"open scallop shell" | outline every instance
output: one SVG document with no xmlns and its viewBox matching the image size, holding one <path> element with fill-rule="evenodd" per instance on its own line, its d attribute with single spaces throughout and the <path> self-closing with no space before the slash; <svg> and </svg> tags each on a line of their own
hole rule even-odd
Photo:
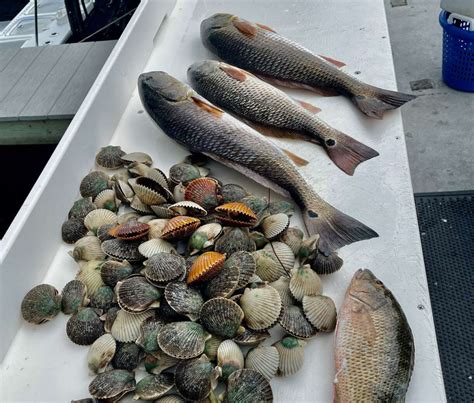
<svg viewBox="0 0 474 403">
<path fill-rule="evenodd" d="M 288 376 L 293 374 L 297 372 L 303 366 L 304 358 L 304 346 L 306 345 L 306 341 L 297 339 L 296 337 L 288 336 L 274 344 L 279 353 L 280 359 L 277 375 L 282 376 Z"/>
<path fill-rule="evenodd" d="M 148 375 L 143 378 L 137 383 L 135 391 L 134 400 L 154 400 L 159 398 L 172 389 L 174 385 L 174 378 L 173 374 L 165 373 L 164 374 L 154 375 Z"/>
<path fill-rule="evenodd" d="M 190 254 L 192 255 L 199 252 L 211 247 L 214 243 L 216 239 L 222 232 L 222 228 L 221 224 L 217 223 L 210 223 L 202 226 L 197 229 L 191 236 L 188 242 L 188 249 L 190 250 Z"/>
<path fill-rule="evenodd" d="M 204 301 L 199 291 L 189 286 L 184 282 L 171 282 L 166 285 L 164 294 L 167 301 L 171 308 L 181 315 L 187 316 L 192 320 L 197 320 L 199 316 L 199 313 Z"/>
<path fill-rule="evenodd" d="M 162 234 L 162 238 L 168 240 L 178 240 L 183 239 L 191 235 L 199 226 L 201 222 L 198 218 L 186 216 L 178 216 L 170 219 L 166 226 L 163 229 Z"/>
<path fill-rule="evenodd" d="M 290 291 L 296 300 L 301 301 L 305 295 L 320 295 L 322 292 L 322 284 L 320 279 L 318 275 L 311 269 L 310 265 L 304 265 L 300 267 L 292 269 L 291 272 L 290 284 L 289 285 Z"/>
<path fill-rule="evenodd" d="M 245 361 L 245 367 L 257 371 L 262 374 L 265 378 L 269 380 L 275 376 L 278 370 L 279 362 L 279 354 L 277 349 L 273 346 L 260 346 L 250 350 L 247 355 Z"/>
<path fill-rule="evenodd" d="M 83 264 L 76 275 L 76 279 L 82 282 L 86 287 L 88 295 L 93 295 L 100 287 L 104 285 L 101 275 L 101 266 L 104 261 L 97 261 L 89 261 Z"/>
<path fill-rule="evenodd" d="M 141 313 L 135 314 L 129 313 L 123 310 L 119 310 L 111 328 L 111 333 L 114 338 L 118 341 L 123 342 L 130 342 L 134 341 L 139 337 L 141 324 L 148 318 L 154 315 L 153 311 L 146 311 Z"/>
<path fill-rule="evenodd" d="M 259 225 L 261 222 L 268 214 L 267 212 L 268 202 L 267 198 L 263 197 L 253 196 L 255 195 L 248 195 L 239 201 L 244 204 L 248 207 L 255 213 L 257 217 L 257 222 L 256 220 L 255 226 Z"/>
<path fill-rule="evenodd" d="M 244 357 L 242 352 L 239 346 L 232 340 L 224 340 L 219 346 L 217 352 L 217 365 L 221 368 L 222 374 L 221 376 L 224 381 L 235 371 L 244 367 Z"/>
<path fill-rule="evenodd" d="M 287 333 L 299 338 L 309 338 L 315 335 L 317 331 L 305 317 L 301 307 L 294 305 L 290 305 L 288 306 L 284 306 L 282 312 L 281 316 L 278 321 L 281 326 L 285 329 Z"/>
<path fill-rule="evenodd" d="M 61 309 L 61 297 L 55 287 L 47 284 L 41 284 L 36 286 L 28 292 L 22 300 L 21 311 L 23 317 L 28 323 L 40 324 L 53 319 L 58 314 Z"/>
<path fill-rule="evenodd" d="M 244 313 L 247 326 L 252 330 L 260 331 L 261 330 L 265 330 L 271 327 L 276 323 L 282 308 L 282 302 L 279 294 L 273 287 L 263 284 L 254 288 L 246 288 L 243 295 L 241 297 L 239 303 Z"/>
<path fill-rule="evenodd" d="M 241 329 L 241 323 L 244 317 L 244 313 L 237 303 L 225 298 L 217 297 L 207 301 L 202 305 L 200 313 L 200 320 L 205 329 L 214 335 L 226 338 L 231 338 L 237 335 Z"/>
<path fill-rule="evenodd" d="M 215 208 L 215 212 L 218 214 L 217 217 L 219 220 L 230 226 L 248 227 L 252 227 L 256 224 L 257 220 L 257 216 L 252 210 L 244 204 L 240 202 L 232 202 L 223 204 Z"/>
<path fill-rule="evenodd" d="M 324 275 L 331 274 L 337 271 L 342 267 L 343 263 L 343 259 L 338 256 L 337 252 L 333 251 L 332 253 L 327 256 L 319 252 L 317 252 L 313 258 L 308 262 L 311 266 L 311 267 L 316 273 L 320 275 Z"/>
<path fill-rule="evenodd" d="M 287 306 L 292 305 L 296 302 L 295 301 L 289 289 L 290 279 L 284 275 L 277 280 L 269 284 L 271 286 L 277 290 L 282 300 L 283 306 Z"/>
<path fill-rule="evenodd" d="M 148 280 L 155 284 L 165 286 L 167 282 L 175 280 L 184 276 L 185 275 L 186 265 L 185 259 L 181 255 L 163 252 L 152 255 L 147 261 L 144 262 L 145 268 L 144 273 Z"/>
<path fill-rule="evenodd" d="M 207 211 L 198 204 L 192 201 L 180 201 L 173 204 L 168 207 L 168 208 L 178 215 L 185 216 L 189 216 L 202 217 L 207 215 Z"/>
<path fill-rule="evenodd" d="M 117 221 L 117 215 L 113 212 L 109 210 L 105 209 L 95 209 L 88 213 L 84 219 L 84 224 L 87 229 L 95 233 L 100 226 L 108 224 L 115 224 Z"/>
<path fill-rule="evenodd" d="M 211 336 L 206 333 L 201 325 L 195 322 L 172 322 L 162 327 L 158 334 L 158 345 L 165 353 L 173 357 L 184 360 L 196 357 L 202 354 L 205 346 L 205 341 Z"/>
<path fill-rule="evenodd" d="M 150 227 L 148 224 L 137 221 L 130 221 L 118 225 L 109 230 L 109 234 L 114 237 L 125 240 L 135 240 L 140 239 L 147 235 L 149 231 Z"/>
<path fill-rule="evenodd" d="M 163 204 L 159 205 L 151 205 L 150 207 L 154 214 L 159 218 L 164 219 L 168 219 L 178 215 L 169 209 L 170 204 L 166 203 Z M 177 200 L 175 195 L 175 201 Z"/>
<path fill-rule="evenodd" d="M 252 402 L 273 402 L 273 393 L 269 381 L 260 373 L 252 369 L 242 369 L 237 371 L 236 371 L 228 378 L 226 394 L 224 395 L 223 403 Z"/>
<path fill-rule="evenodd" d="M 200 178 L 193 180 L 186 186 L 184 196 L 184 200 L 191 201 L 195 202 L 207 211 L 214 209 L 219 204 L 220 198 L 218 193 L 219 189 L 219 184 L 215 179 L 209 178 Z"/>
<path fill-rule="evenodd" d="M 66 326 L 66 333 L 70 340 L 76 344 L 83 345 L 90 345 L 101 336 L 104 334 L 104 325 L 93 308 L 85 308 L 72 315 L 69 319 Z"/>
<path fill-rule="evenodd" d="M 212 389 L 216 387 L 219 373 L 209 361 L 207 357 L 204 355 L 199 358 L 187 361 L 182 361 L 177 365 L 175 373 L 175 383 L 177 391 L 186 399 L 192 401 L 203 401 L 210 393 Z"/>
<path fill-rule="evenodd" d="M 143 215 L 144 214 L 153 214 L 153 210 L 149 206 L 145 204 L 139 199 L 137 195 L 135 195 L 132 199 L 130 203 L 130 207 L 138 213 Z"/>
<path fill-rule="evenodd" d="M 172 244 L 162 239 L 158 238 L 154 238 L 144 242 L 139 245 L 138 248 L 140 255 L 146 258 L 149 258 L 156 254 L 161 253 L 176 253 L 176 251 Z"/>
<path fill-rule="evenodd" d="M 117 198 L 122 202 L 128 204 L 131 202 L 135 194 L 133 190 L 130 185 L 126 181 L 119 179 L 117 179 L 114 184 L 114 190 Z"/>
<path fill-rule="evenodd" d="M 293 252 L 289 246 L 282 242 L 271 242 L 265 246 L 263 250 L 267 251 L 269 253 L 274 255 L 276 261 L 283 265 L 287 273 L 294 267 L 296 259 Z"/>
<path fill-rule="evenodd" d="M 140 241 L 127 241 L 119 239 L 112 239 L 103 242 L 101 246 L 104 253 L 108 256 L 115 259 L 120 260 L 126 260 L 130 262 L 140 261 L 144 259 L 139 251 Z"/>
<path fill-rule="evenodd" d="M 223 267 L 226 256 L 217 252 L 211 252 L 206 252 L 201 255 L 194 261 L 188 274 L 187 281 L 189 283 L 193 283 L 208 280 L 217 275 L 217 274 Z"/>
<path fill-rule="evenodd" d="M 294 253 L 295 257 L 298 253 L 302 244 L 304 236 L 303 232 L 299 228 L 293 227 L 289 227 L 280 237 L 280 241 L 288 245 Z"/>
<path fill-rule="evenodd" d="M 223 268 L 215 277 L 210 280 L 205 284 L 203 289 L 203 293 L 208 299 L 218 297 L 222 297 L 226 298 L 230 297 L 237 288 L 239 282 L 240 274 L 240 270 L 239 265 L 235 264 L 236 259 L 233 259 L 229 265 L 230 258 L 224 264 Z"/>
<path fill-rule="evenodd" d="M 88 353 L 87 358 L 88 367 L 91 372 L 95 374 L 104 372 L 115 354 L 116 350 L 116 342 L 110 333 L 106 333 L 93 342 L 90 348 Z"/>
<path fill-rule="evenodd" d="M 159 307 L 159 300 L 161 296 L 161 292 L 146 281 L 145 277 L 139 276 L 132 276 L 122 281 L 118 282 L 115 289 L 117 297 L 117 302 L 122 309 L 131 313 L 137 313 L 142 312 L 151 308 Z"/>
<path fill-rule="evenodd" d="M 151 179 L 155 182 L 159 184 L 162 188 L 169 190 L 169 183 L 166 175 L 164 172 L 157 168 L 150 168 L 152 169 L 148 170 L 145 176 Z"/>
<path fill-rule="evenodd" d="M 153 205 L 159 205 L 171 200 L 172 196 L 170 192 L 164 187 L 154 180 L 149 177 L 141 176 L 135 179 L 129 180 L 129 183 L 135 193 L 135 195 L 139 198 L 141 202 L 148 206 Z"/>
<path fill-rule="evenodd" d="M 331 332 L 335 329 L 337 318 L 336 308 L 333 300 L 327 296 L 319 295 L 314 296 L 304 296 L 302 301 L 304 314 L 310 323 L 318 330 L 324 332 Z"/>
<path fill-rule="evenodd" d="M 264 250 L 259 250 L 251 254 L 255 260 L 256 264 L 256 269 L 255 273 L 264 281 L 271 282 L 278 280 L 281 276 L 287 276 L 284 266 L 277 260 L 274 253 L 270 251 Z"/>
<path fill-rule="evenodd" d="M 289 217 L 283 213 L 271 215 L 263 219 L 261 225 L 264 234 L 267 239 L 272 240 L 279 236 L 288 228 L 290 221 Z"/>
<path fill-rule="evenodd" d="M 136 385 L 134 373 L 123 369 L 114 369 L 97 375 L 89 385 L 89 392 L 92 397 L 103 400 L 108 399 L 111 401 L 118 401 L 125 394 L 134 390 Z"/>
</svg>

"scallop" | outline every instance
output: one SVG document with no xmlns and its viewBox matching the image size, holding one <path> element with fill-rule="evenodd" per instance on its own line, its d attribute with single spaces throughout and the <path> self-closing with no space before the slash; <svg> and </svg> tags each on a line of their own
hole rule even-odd
<svg viewBox="0 0 474 403">
<path fill-rule="evenodd" d="M 143 260 L 144 258 L 138 249 L 144 244 L 140 244 L 140 241 L 127 241 L 119 239 L 112 239 L 103 242 L 101 246 L 103 252 L 108 256 L 114 259 L 121 260 L 121 261 L 126 260 L 130 262 L 134 262 Z"/>
<path fill-rule="evenodd" d="M 297 256 L 303 264 L 307 261 L 312 260 L 318 253 L 319 235 L 316 234 L 311 236 L 308 238 L 302 241 L 300 248 L 298 252 Z"/>
<path fill-rule="evenodd" d="M 288 277 L 282 276 L 277 280 L 268 284 L 277 290 L 280 295 L 282 302 L 283 306 L 287 306 L 292 305 L 296 302 L 295 301 L 291 293 L 289 288 L 290 280 Z"/>
<path fill-rule="evenodd" d="M 157 342 L 157 337 L 159 330 L 163 327 L 165 323 L 163 320 L 154 317 L 150 317 L 143 321 L 140 327 L 140 336 L 136 340 L 136 344 L 140 346 L 146 353 L 150 353 L 152 354 L 158 351 L 159 349 Z"/>
<path fill-rule="evenodd" d="M 141 201 L 139 197 L 135 194 L 130 202 L 130 206 L 132 209 L 140 214 L 153 214 L 153 211 L 150 206 L 149 206 Z"/>
<path fill-rule="evenodd" d="M 117 169 L 123 166 L 124 162 L 121 157 L 125 155 L 125 152 L 118 146 L 109 145 L 109 146 L 102 147 L 96 156 L 95 161 L 98 166 L 107 169 Z"/>
<path fill-rule="evenodd" d="M 157 285 L 165 286 L 167 282 L 181 278 L 185 275 L 186 265 L 185 259 L 181 256 L 176 254 L 163 252 L 152 255 L 145 263 L 145 269 L 144 273 L 148 280 Z"/>
<path fill-rule="evenodd" d="M 109 240 L 114 238 L 113 236 L 109 234 L 109 231 L 117 225 L 114 224 L 105 224 L 107 225 L 103 225 L 98 228 L 96 234 L 97 238 L 99 238 L 100 242 L 105 242 L 103 241 Z"/>
<path fill-rule="evenodd" d="M 263 284 L 254 288 L 246 288 L 243 295 L 240 299 L 239 303 L 244 313 L 245 321 L 249 329 L 258 331 L 267 329 L 273 326 L 276 322 L 280 314 L 282 307 L 282 302 L 279 293 L 271 286 Z"/>
<path fill-rule="evenodd" d="M 111 333 L 114 338 L 118 341 L 123 342 L 131 342 L 136 340 L 140 335 L 140 329 L 141 325 L 145 320 L 154 315 L 153 311 L 146 311 L 141 313 L 135 314 L 129 313 L 123 310 L 119 310 L 117 313 L 117 316 L 111 328 Z"/>
<path fill-rule="evenodd" d="M 263 219 L 261 225 L 263 233 L 268 240 L 273 240 L 279 236 L 288 228 L 290 221 L 289 217 L 283 213 L 279 213 L 277 214 L 271 215 Z"/>
<path fill-rule="evenodd" d="M 115 295 L 113 289 L 107 285 L 103 285 L 93 294 L 91 295 L 90 300 L 90 305 L 92 308 L 96 308 L 102 311 L 106 311 L 114 305 Z"/>
<path fill-rule="evenodd" d="M 261 374 L 268 380 L 269 380 L 275 376 L 278 370 L 279 364 L 279 353 L 275 346 L 260 346 L 250 350 L 247 355 L 245 359 L 245 368 L 252 369 L 259 372 Z"/>
<path fill-rule="evenodd" d="M 68 214 L 68 219 L 75 218 L 77 218 L 84 219 L 87 214 L 91 211 L 97 208 L 94 203 L 93 203 L 89 197 L 85 197 L 87 198 L 82 198 L 74 202 Z"/>
<path fill-rule="evenodd" d="M 130 221 L 118 225 L 112 228 L 109 232 L 109 234 L 116 238 L 124 240 L 135 240 L 140 239 L 147 235 L 150 228 L 148 224 L 137 221 Z"/>
<path fill-rule="evenodd" d="M 157 316 L 162 319 L 168 322 L 177 321 L 184 321 L 190 319 L 186 317 L 186 316 L 178 314 L 177 312 L 170 307 L 166 299 L 167 298 L 162 298 L 160 305 L 157 312 Z"/>
<path fill-rule="evenodd" d="M 242 370 L 235 371 L 229 378 L 227 382 L 227 389 L 222 403 L 243 403 L 266 402 L 273 402 L 273 393 L 269 381 L 260 373 L 252 369 L 240 369 Z"/>
<path fill-rule="evenodd" d="M 121 156 L 121 158 L 125 163 L 129 164 L 135 162 L 141 163 L 150 166 L 152 165 L 153 161 L 150 155 L 143 152 L 133 152 Z"/>
<path fill-rule="evenodd" d="M 211 251 L 212 252 L 206 252 L 201 255 L 194 261 L 188 274 L 187 281 L 189 284 L 197 282 L 205 281 L 209 280 L 217 275 L 219 271 L 223 268 L 226 256 L 220 253 Z"/>
<path fill-rule="evenodd" d="M 264 197 L 260 197 L 252 195 L 248 195 L 239 201 L 244 204 L 252 210 L 257 217 L 256 221 L 255 226 L 259 225 L 263 218 L 265 218 L 267 214 L 268 200 Z"/>
<path fill-rule="evenodd" d="M 254 241 L 250 238 L 248 228 L 230 227 L 232 228 L 226 227 L 228 228 L 224 228 L 223 233 L 215 243 L 215 251 L 226 254 L 229 256 L 234 253 L 240 251 L 249 251 L 251 252 L 256 250 L 256 246 Z"/>
<path fill-rule="evenodd" d="M 161 328 L 158 334 L 158 344 L 163 352 L 175 358 L 182 359 L 188 359 L 196 357 L 202 354 L 205 346 L 205 341 L 211 336 L 206 333 L 201 325 L 195 322 L 174 322 L 166 325 Z"/>
<path fill-rule="evenodd" d="M 152 239 L 161 238 L 162 232 L 165 227 L 169 221 L 169 219 L 153 219 L 147 223 L 149 227 L 148 238 L 148 239 Z"/>
<path fill-rule="evenodd" d="M 23 317 L 27 322 L 35 324 L 40 324 L 53 319 L 58 314 L 61 309 L 61 297 L 55 287 L 47 284 L 41 284 L 36 286 L 27 293 L 23 299 L 21 306 L 21 312 Z"/>
<path fill-rule="evenodd" d="M 158 289 L 146 281 L 145 277 L 139 276 L 132 276 L 122 281 L 118 282 L 115 289 L 119 306 L 124 310 L 131 313 L 139 313 L 149 309 L 159 307 L 160 303 L 161 293 Z"/>
<path fill-rule="evenodd" d="M 302 301 L 304 314 L 310 323 L 318 330 L 324 332 L 331 332 L 335 329 L 337 317 L 336 308 L 333 300 L 327 296 L 319 295 L 314 296 L 304 296 Z"/>
<path fill-rule="evenodd" d="M 174 375 L 166 373 L 165 374 L 153 375 L 148 375 L 143 378 L 137 383 L 135 391 L 134 400 L 154 400 L 159 398 L 168 392 L 173 388 L 174 384 Z"/>
<path fill-rule="evenodd" d="M 66 333 L 70 340 L 76 344 L 83 345 L 90 345 L 101 336 L 105 333 L 103 323 L 95 311 L 91 308 L 86 307 L 81 310 L 70 317 L 66 326 Z"/>
<path fill-rule="evenodd" d="M 90 348 L 88 353 L 87 358 L 88 367 L 92 374 L 96 374 L 104 372 L 115 354 L 116 350 L 116 342 L 114 338 L 108 332 L 94 341 Z"/>
<path fill-rule="evenodd" d="M 102 191 L 106 189 L 110 188 L 110 180 L 109 176 L 105 173 L 101 171 L 92 171 L 82 179 L 80 186 L 80 193 L 82 197 L 90 197 L 94 198 L 96 196 Z"/>
<path fill-rule="evenodd" d="M 268 204 L 268 210 L 270 214 L 277 214 L 282 213 L 290 217 L 294 214 L 295 210 L 295 207 L 293 203 L 287 201 L 281 200 L 283 201 L 273 201 Z"/>
<path fill-rule="evenodd" d="M 173 217 L 177 215 L 173 212 L 173 211 L 169 209 L 170 204 L 166 203 L 159 205 L 151 205 L 150 207 L 154 214 L 159 218 L 164 219 L 168 219 Z M 174 197 L 175 201 L 179 201 L 175 194 Z"/>
<path fill-rule="evenodd" d="M 242 331 L 241 324 L 244 317 L 244 313 L 237 303 L 225 298 L 217 297 L 207 301 L 202 305 L 200 313 L 200 320 L 204 328 L 211 333 L 217 336 L 225 338 L 232 338 Z"/>
<path fill-rule="evenodd" d="M 117 215 L 113 212 L 109 210 L 105 209 L 95 209 L 88 213 L 84 219 L 84 224 L 87 228 L 89 230 L 95 233 L 97 232 L 97 229 L 103 225 L 110 224 L 115 224 L 117 221 Z"/>
<path fill-rule="evenodd" d="M 132 188 L 128 183 L 128 177 L 126 180 L 116 179 L 113 188 L 115 192 L 117 198 L 122 202 L 128 204 L 130 204 L 135 194 Z"/>
<path fill-rule="evenodd" d="M 214 361 L 217 357 L 217 352 L 220 344 L 222 343 L 223 339 L 214 335 L 213 335 L 206 341 L 205 345 L 204 354 L 210 359 L 208 360 Z"/>
<path fill-rule="evenodd" d="M 109 210 L 113 212 L 117 212 L 120 205 L 120 201 L 116 198 L 115 191 L 111 189 L 105 189 L 97 195 L 94 199 L 94 204 L 100 209 L 105 209 Z"/>
<path fill-rule="evenodd" d="M 176 253 L 176 251 L 172 244 L 160 238 L 151 239 L 142 243 L 138 246 L 138 250 L 140 255 L 146 258 L 151 258 L 153 255 L 161 253 Z"/>
<path fill-rule="evenodd" d="M 309 338 L 315 335 L 317 331 L 305 317 L 302 308 L 293 304 L 288 306 L 284 306 L 282 312 L 281 316 L 279 319 L 279 324 L 285 329 L 287 333 L 299 338 Z"/>
<path fill-rule="evenodd" d="M 224 267 L 237 266 L 240 272 L 239 279 L 236 289 L 244 288 L 249 282 L 251 278 L 256 272 L 256 263 L 254 258 L 251 253 L 244 251 L 238 251 L 240 252 L 233 253 L 227 260 L 224 265 Z"/>
<path fill-rule="evenodd" d="M 247 227 L 252 227 L 256 224 L 257 220 L 257 216 L 252 210 L 244 204 L 240 202 L 232 202 L 223 204 L 215 208 L 216 213 L 219 220 L 230 226 Z"/>
<path fill-rule="evenodd" d="M 169 191 L 151 178 L 145 176 L 141 176 L 135 179 L 129 180 L 129 183 L 135 193 L 135 195 L 139 198 L 141 202 L 148 206 L 153 205 L 159 205 L 168 201 L 171 200 L 172 197 Z"/>
<path fill-rule="evenodd" d="M 193 321 L 198 319 L 200 310 L 204 302 L 203 298 L 198 290 L 189 286 L 184 282 L 171 282 L 166 285 L 164 294 L 167 301 L 171 308 L 179 314 L 187 316 Z"/>
<path fill-rule="evenodd" d="M 180 361 L 176 358 L 170 356 L 158 350 L 146 356 L 144 362 L 144 366 L 146 371 L 151 374 L 158 375 L 167 369 L 172 367 L 176 365 Z"/>
<path fill-rule="evenodd" d="M 294 267 L 296 259 L 290 247 L 282 242 L 271 242 L 265 246 L 263 250 L 267 251 L 275 256 L 275 260 L 279 262 L 285 269 L 287 273 Z"/>
<path fill-rule="evenodd" d="M 101 320 L 104 320 L 104 330 L 109 333 L 111 332 L 111 329 L 115 320 L 117 316 L 118 311 L 120 311 L 120 307 L 114 306 L 107 310 L 107 312 L 101 316 Z"/>
<path fill-rule="evenodd" d="M 73 218 L 75 217 L 69 219 L 62 224 L 61 231 L 62 240 L 69 244 L 73 244 L 81 238 L 85 236 L 88 230 L 85 226 L 82 218 Z"/>
<path fill-rule="evenodd" d="M 139 162 L 132 162 L 126 165 L 128 172 L 131 177 L 136 177 L 145 176 L 148 172 L 150 170 L 150 166 L 146 164 Z"/>
<path fill-rule="evenodd" d="M 222 226 L 218 223 L 210 223 L 202 226 L 197 229 L 191 236 L 188 243 L 188 247 L 192 255 L 211 247 L 214 243 L 217 238 L 222 232 Z"/>
<path fill-rule="evenodd" d="M 293 227 L 289 227 L 280 237 L 280 241 L 288 245 L 294 253 L 295 257 L 298 253 L 302 244 L 304 236 L 303 232 L 298 228 Z"/>
<path fill-rule="evenodd" d="M 290 336 L 288 336 L 274 344 L 279 353 L 280 359 L 277 375 L 282 376 L 288 376 L 293 374 L 297 372 L 303 366 L 304 360 L 304 346 L 306 345 L 306 341 Z"/>
<path fill-rule="evenodd" d="M 284 266 L 276 259 L 275 254 L 270 251 L 264 250 L 258 250 L 252 254 L 253 258 L 255 259 L 256 267 L 255 273 L 264 281 L 272 282 L 277 280 L 283 276 L 287 276 Z"/>
<path fill-rule="evenodd" d="M 169 177 L 171 181 L 175 184 L 177 184 L 181 182 L 185 184 L 195 179 L 200 178 L 200 173 L 199 169 L 195 166 L 190 164 L 184 163 L 179 163 L 172 166 L 169 171 Z"/>
<path fill-rule="evenodd" d="M 270 333 L 266 330 L 262 331 L 253 331 L 249 329 L 245 328 L 244 332 L 240 334 L 233 338 L 233 339 L 237 344 L 245 346 L 252 346 L 257 345 L 267 339 L 271 337 Z"/>
<path fill-rule="evenodd" d="M 101 243 L 99 239 L 95 236 L 85 236 L 77 241 L 74 245 L 74 249 L 69 254 L 77 261 L 83 261 L 100 260 L 105 259 L 106 255 L 104 253 L 101 248 Z"/>
<path fill-rule="evenodd" d="M 87 297 L 87 292 L 85 284 L 78 280 L 70 280 L 64 287 L 61 293 L 62 298 L 61 301 L 61 309 L 64 314 L 72 314 L 77 312 L 81 307 L 86 305 L 89 303 L 89 299 Z"/>
<path fill-rule="evenodd" d="M 177 365 L 175 375 L 175 385 L 177 390 L 185 399 L 195 401 L 204 400 L 217 385 L 217 380 L 219 373 L 209 361 L 207 357 L 204 355 L 199 358 L 186 361 L 182 361 Z"/>
<path fill-rule="evenodd" d="M 177 215 L 188 216 L 202 217 L 207 215 L 207 211 L 198 204 L 194 202 L 190 201 L 180 201 L 169 206 L 169 209 L 176 213 Z"/>
<path fill-rule="evenodd" d="M 151 179 L 155 182 L 159 184 L 162 188 L 169 190 L 169 183 L 166 175 L 164 172 L 157 168 L 152 168 L 147 171 L 147 172 L 145 176 Z"/>
<path fill-rule="evenodd" d="M 92 260 L 94 261 L 89 261 L 83 264 L 76 275 L 76 279 L 82 282 L 86 287 L 88 295 L 93 295 L 104 283 L 101 276 L 101 266 L 104 261 Z"/>
<path fill-rule="evenodd" d="M 240 274 L 240 270 L 239 265 L 235 264 L 236 259 L 231 260 L 229 258 L 224 264 L 223 268 L 217 275 L 204 284 L 203 293 L 208 299 L 218 297 L 222 297 L 226 298 L 230 297 L 237 288 L 239 282 Z M 229 260 L 231 263 L 229 264 Z"/>
<path fill-rule="evenodd" d="M 128 277 L 133 272 L 133 268 L 127 260 L 121 261 L 109 260 L 101 264 L 100 273 L 101 277 L 104 283 L 114 288 L 118 281 L 120 281 Z"/>
<path fill-rule="evenodd" d="M 222 374 L 221 376 L 223 380 L 227 380 L 230 375 L 237 370 L 244 368 L 244 357 L 242 352 L 239 346 L 232 340 L 224 340 L 219 346 L 217 352 L 217 365 L 221 368 Z"/>
<path fill-rule="evenodd" d="M 320 279 L 318 275 L 311 269 L 310 265 L 305 265 L 291 270 L 291 275 L 289 287 L 291 292 L 293 296 L 296 300 L 301 301 L 305 295 L 320 295 L 322 292 L 322 284 Z"/>
<path fill-rule="evenodd" d="M 116 369 L 123 369 L 127 370 L 132 371 L 136 369 L 139 363 L 141 354 L 139 346 L 132 342 L 127 343 L 117 343 L 117 350 L 111 362 L 112 366 Z"/>
<path fill-rule="evenodd" d="M 162 238 L 168 240 L 178 240 L 183 239 L 191 235 L 199 226 L 201 222 L 198 218 L 187 216 L 178 216 L 170 219 L 166 226 L 163 229 L 162 234 Z"/>
<path fill-rule="evenodd" d="M 186 186 L 184 195 L 184 199 L 188 201 L 192 201 L 196 203 L 206 210 L 209 211 L 215 208 L 220 203 L 219 188 L 219 184 L 216 179 L 210 178 L 200 178 L 192 181 Z"/>
<path fill-rule="evenodd" d="M 235 184 L 224 184 L 220 190 L 220 193 L 223 199 L 224 204 L 225 203 L 233 202 L 237 202 L 239 201 L 248 195 L 244 188 L 242 186 Z"/>
<path fill-rule="evenodd" d="M 93 379 L 89 385 L 89 392 L 91 396 L 97 399 L 109 399 L 112 401 L 117 401 L 125 394 L 134 390 L 136 385 L 134 373 L 126 370 L 116 369 L 99 374 Z"/>
<path fill-rule="evenodd" d="M 333 252 L 327 256 L 324 254 L 318 251 L 312 259 L 308 261 L 312 268 L 316 273 L 320 275 L 324 275 L 331 274 L 337 271 L 342 267 L 343 263 L 343 259 L 338 256 L 337 252 Z"/>
</svg>

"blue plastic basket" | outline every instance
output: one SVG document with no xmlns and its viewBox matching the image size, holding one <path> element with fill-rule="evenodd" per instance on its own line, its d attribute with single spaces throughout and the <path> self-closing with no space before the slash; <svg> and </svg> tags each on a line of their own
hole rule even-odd
<svg viewBox="0 0 474 403">
<path fill-rule="evenodd" d="M 443 81 L 449 86 L 455 89 L 470 92 L 474 92 L 474 31 L 469 31 L 469 27 L 464 24 L 449 24 L 447 19 L 450 14 L 443 10 L 440 14 L 439 19 L 440 23 L 444 30 L 443 37 L 443 58 L 442 67 Z"/>
</svg>

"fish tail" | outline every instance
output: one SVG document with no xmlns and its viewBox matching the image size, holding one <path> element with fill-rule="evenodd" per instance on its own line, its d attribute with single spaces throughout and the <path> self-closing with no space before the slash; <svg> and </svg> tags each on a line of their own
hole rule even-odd
<svg viewBox="0 0 474 403">
<path fill-rule="evenodd" d="M 370 117 L 382 120 L 384 111 L 395 109 L 416 98 L 416 96 L 395 91 L 386 90 L 372 86 L 369 86 L 368 92 L 366 87 L 364 87 L 365 91 L 361 91 L 361 93 L 357 93 L 352 96 L 353 101 L 363 113 Z"/>
<path fill-rule="evenodd" d="M 326 151 L 331 160 L 343 171 L 347 174 L 352 176 L 357 166 L 363 162 L 379 155 L 378 152 L 349 136 L 339 131 L 335 131 L 335 134 L 329 138 L 325 139 L 323 144 Z"/>
<path fill-rule="evenodd" d="M 314 201 L 314 205 L 307 205 L 304 211 L 304 219 L 309 235 L 320 234 L 320 239 L 318 248 L 324 255 L 329 256 L 334 251 L 346 245 L 359 241 L 378 237 L 378 234 L 373 230 L 357 220 L 343 213 L 322 200 Z"/>
</svg>

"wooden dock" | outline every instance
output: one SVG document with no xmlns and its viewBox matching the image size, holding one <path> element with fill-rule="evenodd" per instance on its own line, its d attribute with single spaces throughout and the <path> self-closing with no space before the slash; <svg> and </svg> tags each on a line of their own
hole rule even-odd
<svg viewBox="0 0 474 403">
<path fill-rule="evenodd" d="M 85 97 L 117 41 L 102 41 L 16 49 L 8 48 L 0 52 L 0 145 L 41 144 L 53 144 L 58 142 Z"/>
</svg>

